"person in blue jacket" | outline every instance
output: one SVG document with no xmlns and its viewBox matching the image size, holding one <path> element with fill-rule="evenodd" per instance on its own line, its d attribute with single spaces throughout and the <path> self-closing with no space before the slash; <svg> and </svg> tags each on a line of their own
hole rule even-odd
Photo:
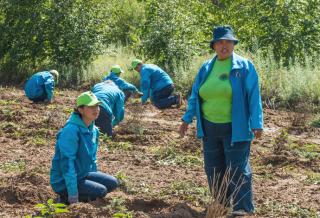
<svg viewBox="0 0 320 218">
<path fill-rule="evenodd" d="M 88 91 L 83 93 L 77 97 L 75 110 L 71 115 L 66 124 L 59 132 L 57 136 L 57 141 L 55 147 L 55 153 L 52 161 L 52 165 L 50 173 L 50 183 L 53 189 L 59 196 L 59 202 L 72 204 L 80 201 L 85 202 L 99 198 L 103 198 L 108 193 L 114 190 L 118 186 L 118 182 L 116 178 L 103 172 L 98 171 L 97 166 L 97 155 L 99 132 L 94 123 L 99 114 L 99 106 L 101 103 L 92 92 Z"/>
<path fill-rule="evenodd" d="M 101 102 L 100 109 L 100 113 L 95 123 L 99 127 L 101 132 L 105 133 L 109 136 L 113 136 L 113 132 L 112 128 L 117 125 L 123 120 L 125 111 L 124 107 L 125 103 L 125 95 L 112 80 L 106 80 L 95 85 L 91 90 L 95 95 Z"/>
<path fill-rule="evenodd" d="M 152 103 L 158 108 L 162 109 L 171 107 L 173 105 L 177 105 L 179 108 L 181 104 L 181 98 L 180 94 L 173 95 L 174 90 L 174 86 L 173 82 L 168 74 L 158 66 L 151 64 L 144 64 L 140 59 L 134 59 L 131 64 L 131 68 L 135 70 L 140 73 L 140 89 L 143 94 L 141 98 L 142 104 L 145 104 L 150 94 Z"/>
<path fill-rule="evenodd" d="M 24 90 L 25 90 L 25 94 L 28 98 L 29 99 L 34 102 L 52 102 L 53 95 L 54 93 L 55 81 L 58 81 L 59 73 L 55 70 L 49 70 L 51 71 L 47 71 L 39 72 L 31 76 L 31 78 L 26 82 Z"/>
<path fill-rule="evenodd" d="M 103 81 L 110 80 L 114 82 L 119 88 L 119 89 L 123 91 L 125 95 L 125 100 L 126 102 L 128 98 L 132 96 L 136 96 L 141 97 L 142 95 L 142 93 L 132 84 L 125 81 L 124 79 L 120 78 L 122 72 L 123 74 L 124 72 L 124 70 L 118 65 L 114 65 L 113 67 L 112 65 L 111 71 L 108 76 L 106 76 L 103 80 Z"/>
<path fill-rule="evenodd" d="M 182 138 L 185 134 L 195 115 L 197 122 L 197 137 L 202 138 L 203 144 L 205 170 L 208 180 L 210 191 L 218 191 L 214 188 L 220 188 L 222 178 L 228 169 L 234 176 L 228 190 L 227 197 L 230 201 L 231 194 L 236 190 L 235 184 L 241 178 L 245 184 L 241 186 L 238 193 L 233 200 L 233 215 L 250 214 L 254 212 L 254 208 L 252 196 L 252 174 L 249 162 L 250 145 L 253 138 L 261 138 L 263 127 L 263 113 L 257 73 L 253 64 L 249 60 L 234 53 L 234 47 L 238 42 L 230 26 L 219 26 L 214 28 L 213 33 L 213 38 L 209 46 L 216 52 L 216 56 L 209 60 L 202 65 L 194 81 L 191 95 L 188 100 L 188 105 L 185 113 L 182 118 L 182 123 L 179 130 Z M 214 181 L 214 176 L 220 175 L 220 177 Z M 213 183 L 218 185 L 211 186 Z"/>
</svg>

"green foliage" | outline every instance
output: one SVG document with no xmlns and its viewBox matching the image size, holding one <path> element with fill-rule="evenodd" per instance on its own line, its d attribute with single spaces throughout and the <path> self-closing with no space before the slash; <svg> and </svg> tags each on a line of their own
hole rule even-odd
<svg viewBox="0 0 320 218">
<path fill-rule="evenodd" d="M 210 197 L 209 191 L 207 187 L 204 187 L 190 181 L 184 181 L 180 182 L 176 182 L 172 183 L 169 187 L 166 188 L 161 191 L 161 195 L 179 196 L 182 200 L 193 203 L 193 204 L 197 206 L 202 205 L 207 205 L 209 201 Z"/>
<path fill-rule="evenodd" d="M 25 171 L 26 167 L 26 162 L 23 160 L 17 160 L 19 161 L 15 160 L 17 161 L 13 161 L 5 162 L 0 164 L 0 170 L 6 173 L 11 172 L 21 172 Z"/>
<path fill-rule="evenodd" d="M 29 215 L 25 217 L 27 218 L 35 217 L 40 218 L 52 218 L 56 215 L 69 212 L 65 204 L 59 203 L 53 203 L 53 199 L 49 199 L 46 203 L 42 204 L 42 203 L 36 205 L 35 208 L 39 210 L 39 215 L 33 216 Z"/>
<path fill-rule="evenodd" d="M 122 45 L 130 45 L 134 47 L 140 43 L 140 34 L 142 26 L 145 22 L 144 17 L 144 5 L 142 2 L 134 0 L 109 0 L 106 6 L 107 7 L 106 12 L 108 14 L 106 30 L 105 42 L 109 44 L 113 43 L 116 44 L 120 43 Z"/>
<path fill-rule="evenodd" d="M 188 66 L 189 62 L 194 55 L 197 54 L 199 42 L 203 41 L 204 39 L 203 33 L 199 27 L 199 23 L 197 19 L 198 14 L 201 14 L 201 9 L 203 5 L 196 1 L 184 1 L 180 0 L 164 1 L 148 0 L 146 7 L 146 22 L 143 28 L 141 38 L 142 36 L 142 50 L 141 50 L 147 59 L 152 59 L 157 64 L 164 67 L 172 76 L 176 66 Z"/>
<path fill-rule="evenodd" d="M 262 0 L 255 0 L 253 5 L 252 0 L 220 0 L 218 5 L 215 6 L 215 12 L 212 19 L 214 24 L 231 24 L 236 31 L 236 35 L 240 40 L 240 42 L 245 44 L 245 47 L 255 51 L 257 47 L 253 41 L 258 40 L 258 47 L 267 52 L 270 46 L 273 50 L 273 54 L 278 64 L 283 61 L 286 67 L 293 61 L 304 61 L 304 58 L 320 51 L 320 15 L 318 12 L 320 9 L 320 2 L 316 0 L 272 0 L 268 1 Z"/>
<path fill-rule="evenodd" d="M 319 117 L 317 117 L 311 122 L 311 126 L 318 128 L 320 128 L 320 115 L 317 116 Z"/>
<path fill-rule="evenodd" d="M 125 205 L 125 199 L 124 199 L 120 197 L 115 197 L 117 198 L 113 198 L 110 203 L 106 208 L 110 210 L 114 213 L 113 216 L 115 218 L 131 218 L 133 217 L 131 212 L 128 212 L 128 210 L 126 206 Z"/>
<path fill-rule="evenodd" d="M 151 152 L 153 152 L 155 158 L 159 164 L 168 165 L 190 166 L 197 166 L 202 164 L 202 160 L 199 156 L 193 155 L 189 153 L 184 152 L 184 153 L 179 152 L 176 148 L 169 146 L 167 147 L 154 147 Z"/>
<path fill-rule="evenodd" d="M 56 1 L 45 0 L 37 1 L 33 0 L 19 1 L 15 1 L 3 0 L 2 4 L 0 28 L 0 74 L 4 81 L 23 79 L 28 75 L 36 71 L 55 67 L 61 73 L 63 86 L 65 81 L 69 86 L 71 81 L 72 83 L 81 82 L 83 78 L 83 72 L 92 61 L 94 56 L 100 52 L 102 48 L 102 36 L 104 32 L 104 17 L 102 1 L 96 0 L 78 0 Z"/>
</svg>

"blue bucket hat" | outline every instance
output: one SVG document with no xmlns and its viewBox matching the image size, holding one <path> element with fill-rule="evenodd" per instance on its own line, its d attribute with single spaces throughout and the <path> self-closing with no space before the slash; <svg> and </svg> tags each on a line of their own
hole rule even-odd
<svg viewBox="0 0 320 218">
<path fill-rule="evenodd" d="M 228 40 L 233 41 L 235 45 L 238 43 L 238 39 L 235 38 L 233 30 L 231 26 L 227 25 L 225 26 L 220 26 L 214 27 L 213 32 L 213 38 L 210 42 L 210 48 L 212 48 L 213 44 L 218 41 L 221 40 Z"/>
</svg>

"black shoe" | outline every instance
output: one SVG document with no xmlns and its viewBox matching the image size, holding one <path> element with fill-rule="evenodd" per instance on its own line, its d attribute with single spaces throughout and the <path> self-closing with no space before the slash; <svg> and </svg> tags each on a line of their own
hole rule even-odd
<svg viewBox="0 0 320 218">
<path fill-rule="evenodd" d="M 247 212 L 243 210 L 237 210 L 235 211 L 234 211 L 227 215 L 227 218 L 231 218 L 244 216 L 248 216 L 253 215 L 253 212 Z"/>
</svg>

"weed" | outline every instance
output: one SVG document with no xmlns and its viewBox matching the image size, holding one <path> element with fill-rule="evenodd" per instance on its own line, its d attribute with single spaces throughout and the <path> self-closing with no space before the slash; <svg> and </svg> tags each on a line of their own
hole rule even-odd
<svg viewBox="0 0 320 218">
<path fill-rule="evenodd" d="M 53 203 L 53 199 L 49 199 L 46 203 L 42 204 L 42 203 L 36 205 L 35 208 L 39 210 L 39 215 L 33 216 L 34 215 L 29 215 L 25 217 L 27 218 L 37 217 L 52 218 L 56 216 L 54 215 L 56 215 L 69 212 L 65 204 L 59 203 Z"/>
<path fill-rule="evenodd" d="M 224 175 L 220 175 L 219 173 L 214 173 L 212 183 L 211 194 L 211 201 L 208 208 L 206 216 L 206 218 L 222 217 L 229 213 L 232 209 L 238 202 L 234 202 L 234 200 L 240 190 L 240 189 L 245 183 L 245 182 L 242 176 L 236 181 L 234 181 L 234 179 L 236 171 L 235 170 L 232 174 L 232 170 L 229 166 L 225 171 Z M 229 190 L 229 188 L 231 184 L 235 187 L 232 193 L 228 195 L 227 194 Z M 221 176 L 222 178 L 221 182 L 220 180 Z"/>
<path fill-rule="evenodd" d="M 173 147 L 172 147 L 166 146 L 168 147 L 153 147 L 151 150 L 152 153 L 154 153 L 154 156 L 158 163 L 162 165 L 170 165 L 189 166 L 198 166 L 202 164 L 202 159 L 189 153 L 179 153 L 178 150 Z"/>
<path fill-rule="evenodd" d="M 130 212 L 128 213 L 115 213 L 113 216 L 113 218 L 133 218 L 132 213 Z"/>
<path fill-rule="evenodd" d="M 320 128 L 320 115 L 319 115 L 311 122 L 311 126 L 318 128 Z"/>
<path fill-rule="evenodd" d="M 25 171 L 26 168 L 26 164 L 24 160 L 20 160 L 18 161 L 14 161 L 3 163 L 0 164 L 0 170 L 6 172 L 4 173 L 13 172 L 21 172 Z"/>
<path fill-rule="evenodd" d="M 260 215 L 266 215 L 271 216 L 275 214 L 277 214 L 277 216 L 290 217 L 312 218 L 316 218 L 318 217 L 317 210 L 313 208 L 303 208 L 298 205 L 290 203 L 281 204 L 280 202 L 276 202 L 266 201 L 266 202 L 261 205 L 261 206 L 257 208 L 257 214 Z"/>
<path fill-rule="evenodd" d="M 312 160 L 319 159 L 320 157 L 320 146 L 316 144 L 297 144 L 293 143 L 288 146 L 293 150 L 293 152 L 302 157 Z"/>
<path fill-rule="evenodd" d="M 49 144 L 49 143 L 48 139 L 42 137 L 36 136 L 34 137 L 32 137 L 29 142 L 29 144 L 37 146 L 44 146 Z"/>
<path fill-rule="evenodd" d="M 286 129 L 282 129 L 280 135 L 276 137 L 273 144 L 274 144 L 274 153 L 276 154 L 280 154 L 284 149 L 285 151 L 285 147 L 289 140 L 289 138 L 288 133 Z"/>
<path fill-rule="evenodd" d="M 114 212 L 113 217 L 116 218 L 132 218 L 132 213 L 127 211 L 129 210 L 127 208 L 125 205 L 125 199 L 124 199 L 121 197 L 116 197 L 111 200 L 110 204 L 105 207 L 110 210 L 113 214 Z"/>
<path fill-rule="evenodd" d="M 310 172 L 308 174 L 307 172 L 307 176 L 306 183 L 309 184 L 320 185 L 320 173 Z"/>
<path fill-rule="evenodd" d="M 161 190 L 160 195 L 167 196 L 171 196 L 169 197 L 176 196 L 177 196 L 183 199 L 181 200 L 187 201 L 195 205 L 195 206 L 206 205 L 209 201 L 210 197 L 209 192 L 207 187 L 204 187 L 199 185 L 194 182 L 190 181 L 184 181 L 180 182 L 175 182 L 170 185 L 170 187 L 166 188 L 163 190 Z"/>
<path fill-rule="evenodd" d="M 1 130 L 6 133 L 13 133 L 20 130 L 20 128 L 16 123 L 12 122 L 4 122 L 0 124 L 0 130 Z"/>
<path fill-rule="evenodd" d="M 119 188 L 123 191 L 127 193 L 132 194 L 136 193 L 136 191 L 130 181 L 128 177 L 123 171 L 118 171 L 120 172 L 117 172 L 115 176 L 118 180 L 119 184 Z"/>
<path fill-rule="evenodd" d="M 16 105 L 19 103 L 15 100 L 0 100 L 0 106 L 12 105 Z"/>
<path fill-rule="evenodd" d="M 116 142 L 111 140 L 113 139 L 105 134 L 101 134 L 100 140 L 102 148 L 105 151 L 109 151 L 120 150 L 129 151 L 133 150 L 133 145 L 129 142 Z"/>
<path fill-rule="evenodd" d="M 144 111 L 143 107 L 136 107 L 134 111 L 134 113 L 128 114 L 126 120 L 127 118 L 127 129 L 131 132 L 138 135 L 143 135 L 145 130 L 143 127 L 142 121 L 142 117 L 144 117 Z"/>
</svg>

